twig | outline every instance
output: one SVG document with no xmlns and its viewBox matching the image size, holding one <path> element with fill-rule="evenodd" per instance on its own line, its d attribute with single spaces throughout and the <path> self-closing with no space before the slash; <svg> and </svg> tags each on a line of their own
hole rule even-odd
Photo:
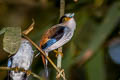
<svg viewBox="0 0 120 80">
<path fill-rule="evenodd" d="M 64 70 L 63 68 L 61 71 L 56 77 L 57 79 L 60 78 L 60 74 L 61 74 L 65 71 Z"/>
<path fill-rule="evenodd" d="M 58 47 L 58 51 L 57 62 L 57 66 L 60 70 L 61 68 L 62 57 L 61 53 L 62 55 L 62 47 L 60 47 L 59 49 Z"/>
<path fill-rule="evenodd" d="M 36 78 L 40 80 L 42 80 L 42 78 L 38 75 L 30 71 L 30 75 L 31 75 Z M 0 70 L 14 70 L 15 72 L 16 68 L 14 68 L 4 67 L 0 67 Z M 18 68 L 18 71 L 20 71 L 24 72 L 25 70 L 22 68 Z"/>
<path fill-rule="evenodd" d="M 30 43 L 31 41 L 31 44 L 37 48 L 42 54 L 43 55 L 46 57 L 51 64 L 56 70 L 57 71 L 60 73 L 61 72 L 59 68 L 57 68 L 57 67 L 49 57 L 47 56 L 46 55 L 44 51 L 41 51 L 43 50 L 39 48 L 39 46 L 34 43 L 30 38 L 23 34 L 24 38 L 26 38 Z M 60 75 L 62 76 L 64 80 L 66 80 L 65 76 L 62 74 Z"/>
<path fill-rule="evenodd" d="M 38 80 L 43 80 L 41 77 L 36 74 L 32 72 L 31 71 L 31 75 L 34 77 L 40 79 Z"/>
<path fill-rule="evenodd" d="M 65 10 L 65 0 L 60 0 L 60 16 L 61 18 L 64 14 Z M 57 66 L 60 70 L 61 69 L 62 57 L 62 55 L 60 54 L 58 54 L 57 59 Z M 60 47 L 59 49 L 58 47 L 58 52 L 62 53 L 62 47 Z M 59 75 L 61 74 L 57 72 L 57 77 L 56 75 L 57 79 L 59 80 L 60 76 L 58 78 L 58 74 Z M 65 76 L 65 75 L 64 74 L 64 76 Z"/>
<path fill-rule="evenodd" d="M 64 14 L 65 10 L 65 0 L 60 0 L 60 16 L 61 18 Z"/>
<path fill-rule="evenodd" d="M 33 30 L 35 23 L 34 19 L 32 19 L 33 22 L 32 23 L 27 30 L 23 31 L 23 34 L 27 35 L 27 34 Z"/>
</svg>

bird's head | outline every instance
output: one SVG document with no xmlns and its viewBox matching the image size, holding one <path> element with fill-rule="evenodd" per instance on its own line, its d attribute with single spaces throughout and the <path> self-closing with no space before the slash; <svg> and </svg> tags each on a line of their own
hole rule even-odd
<svg viewBox="0 0 120 80">
<path fill-rule="evenodd" d="M 68 21 L 74 17 L 74 13 L 68 13 L 66 14 L 60 18 L 59 24 L 60 23 L 67 22 Z"/>
</svg>

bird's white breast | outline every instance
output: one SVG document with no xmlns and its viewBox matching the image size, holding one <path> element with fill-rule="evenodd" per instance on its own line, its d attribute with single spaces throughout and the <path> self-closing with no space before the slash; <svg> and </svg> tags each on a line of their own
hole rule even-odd
<svg viewBox="0 0 120 80">
<path fill-rule="evenodd" d="M 12 61 L 11 66 L 12 68 L 16 67 L 21 68 L 25 68 L 23 69 L 28 70 L 29 69 L 33 59 L 33 52 L 32 47 L 30 43 L 31 42 L 26 41 L 28 40 L 23 39 L 21 43 L 20 47 L 17 53 L 12 57 Z M 10 71 L 10 77 L 14 80 L 24 80 L 24 77 L 25 73 L 24 72 L 20 72 Z"/>
<path fill-rule="evenodd" d="M 30 66 L 33 58 L 33 52 L 31 44 L 26 40 L 22 40 L 21 46 L 20 47 L 17 53 L 13 56 L 13 60 L 12 65 L 13 63 L 12 67 L 16 67 L 17 66 L 23 68 L 27 70 Z"/>
</svg>

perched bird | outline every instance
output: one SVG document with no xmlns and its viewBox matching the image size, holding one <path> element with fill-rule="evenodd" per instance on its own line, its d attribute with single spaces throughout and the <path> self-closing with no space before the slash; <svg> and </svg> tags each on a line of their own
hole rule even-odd
<svg viewBox="0 0 120 80">
<path fill-rule="evenodd" d="M 59 24 L 53 26 L 44 33 L 40 41 L 40 48 L 46 53 L 47 57 L 49 52 L 58 48 L 62 46 L 66 43 L 72 38 L 74 31 L 76 28 L 76 23 L 74 19 L 74 13 L 69 13 L 67 14 L 66 14 L 60 18 Z M 43 62 L 46 68 L 47 70 L 47 66 L 48 62 L 47 59 L 44 58 L 44 56 L 42 56 Z M 47 77 L 48 75 L 48 70 L 46 72 Z"/>
<path fill-rule="evenodd" d="M 31 64 L 33 60 L 33 50 L 31 45 L 29 41 L 25 39 L 23 39 L 22 38 L 20 47 L 16 54 L 10 57 L 8 61 L 8 67 L 13 68 L 22 68 L 26 70 L 28 70 L 29 69 Z M 25 72 L 17 71 L 9 71 L 8 74 L 8 80 L 27 80 L 28 78 L 27 74 Z"/>
</svg>

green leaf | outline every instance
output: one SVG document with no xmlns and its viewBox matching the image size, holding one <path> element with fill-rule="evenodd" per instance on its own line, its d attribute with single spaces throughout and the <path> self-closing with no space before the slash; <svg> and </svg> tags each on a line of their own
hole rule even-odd
<svg viewBox="0 0 120 80">
<path fill-rule="evenodd" d="M 86 80 L 106 80 L 105 73 L 104 60 L 104 51 L 100 50 L 101 51 L 97 51 L 95 56 L 92 57 L 85 66 L 86 70 L 87 77 L 88 79 Z"/>
<path fill-rule="evenodd" d="M 2 28 L 0 31 L 0 34 L 1 36 L 4 32 L 5 34 L 6 28 Z"/>
<path fill-rule="evenodd" d="M 15 54 L 17 51 L 20 45 L 21 39 L 21 28 L 19 27 L 8 27 L 7 26 L 6 31 L 4 35 L 3 42 L 3 49 L 7 52 L 11 54 L 9 55 Z"/>
</svg>

